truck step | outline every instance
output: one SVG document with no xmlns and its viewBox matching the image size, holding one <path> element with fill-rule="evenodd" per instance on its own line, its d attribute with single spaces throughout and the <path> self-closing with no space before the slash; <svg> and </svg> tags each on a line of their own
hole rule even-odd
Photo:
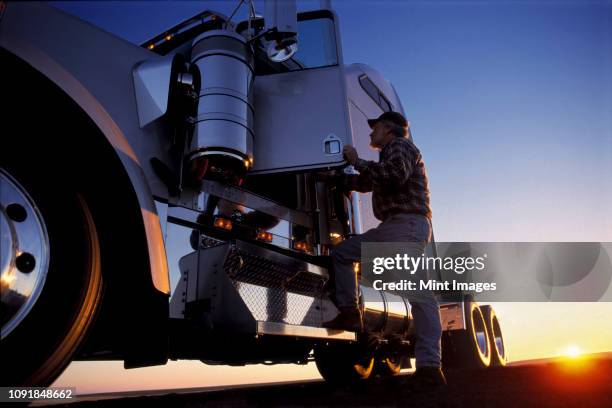
<svg viewBox="0 0 612 408">
<path fill-rule="evenodd" d="M 257 321 L 257 335 L 266 335 L 283 336 L 315 338 L 337 340 L 352 341 L 356 341 L 356 335 L 354 332 L 316 327 L 296 325 L 273 322 Z"/>
</svg>

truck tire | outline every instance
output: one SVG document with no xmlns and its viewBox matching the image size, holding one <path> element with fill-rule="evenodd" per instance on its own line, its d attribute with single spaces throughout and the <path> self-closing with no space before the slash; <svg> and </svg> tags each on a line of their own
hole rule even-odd
<svg viewBox="0 0 612 408">
<path fill-rule="evenodd" d="M 498 318 L 493 308 L 489 305 L 480 306 L 487 328 L 489 339 L 489 346 L 491 350 L 491 367 L 507 366 L 507 353 L 501 329 Z"/>
<path fill-rule="evenodd" d="M 69 181 L 55 177 L 39 163 L 36 174 L 25 166 L 0 168 L 0 181 L 2 240 L 2 301 L 0 315 L 2 324 L 1 353 L 3 386 L 48 386 L 61 374 L 85 339 L 100 303 L 102 291 L 100 248 L 96 228 L 85 199 L 71 187 Z"/>
<path fill-rule="evenodd" d="M 386 377 L 399 375 L 401 370 L 401 356 L 397 355 L 391 355 L 393 356 L 380 357 L 375 359 L 373 374 L 382 377 Z"/>
<path fill-rule="evenodd" d="M 467 368 L 471 369 L 486 368 L 490 366 L 491 360 L 491 348 L 485 321 L 482 311 L 476 302 L 470 301 L 464 302 L 464 309 L 466 320 L 466 328 L 459 330 L 452 330 L 444 333 L 442 340 L 442 364 L 445 369 Z"/>
<path fill-rule="evenodd" d="M 337 385 L 343 385 L 369 379 L 372 374 L 374 366 L 374 359 L 371 355 L 355 345 L 337 344 L 330 344 L 317 347 L 314 351 L 315 362 L 318 370 L 322 377 L 329 383 Z"/>
</svg>

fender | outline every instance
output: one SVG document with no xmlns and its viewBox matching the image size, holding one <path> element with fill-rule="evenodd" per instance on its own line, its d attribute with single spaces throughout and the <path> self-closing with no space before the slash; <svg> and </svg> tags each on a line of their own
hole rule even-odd
<svg viewBox="0 0 612 408">
<path fill-rule="evenodd" d="M 152 53 L 126 42 L 44 4 L 32 3 L 18 4 L 12 3 L 7 5 L 0 21 L 0 46 L 27 63 L 59 87 L 90 117 L 116 153 L 129 179 L 140 207 L 147 245 L 152 283 L 157 290 L 165 294 L 170 294 L 169 276 L 162 230 L 153 197 L 153 193 L 142 166 L 142 161 L 133 146 L 138 140 L 136 132 L 138 128 L 133 89 L 131 82 L 131 69 L 125 70 L 125 81 L 129 86 L 119 83 L 114 87 L 115 95 L 111 95 L 112 90 L 104 89 L 99 77 L 108 74 L 96 59 L 83 56 L 80 52 L 99 52 L 100 47 L 90 44 L 85 49 L 86 41 L 94 38 L 100 46 L 104 41 L 121 49 L 126 56 L 119 65 L 111 61 L 113 74 L 106 77 L 106 81 L 113 81 L 115 76 L 119 77 L 122 66 L 151 57 Z M 69 36 L 72 43 L 68 46 L 61 38 L 53 39 L 50 35 L 61 37 Z M 133 112 L 132 122 L 126 118 Z M 115 105 L 119 99 L 124 102 Z M 64 53 L 60 50 L 73 50 Z M 117 96 L 117 90 L 123 91 Z"/>
</svg>

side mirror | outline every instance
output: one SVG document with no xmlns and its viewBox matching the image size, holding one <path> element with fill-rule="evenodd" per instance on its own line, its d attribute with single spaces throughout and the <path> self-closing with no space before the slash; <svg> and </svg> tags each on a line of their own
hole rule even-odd
<svg viewBox="0 0 612 408">
<path fill-rule="evenodd" d="M 293 56 L 297 50 L 297 8 L 295 0 L 288 1 L 284 0 L 264 0 L 265 29 L 266 33 L 264 38 L 269 42 L 266 47 L 268 58 L 274 62 L 282 62 L 287 60 Z"/>
</svg>

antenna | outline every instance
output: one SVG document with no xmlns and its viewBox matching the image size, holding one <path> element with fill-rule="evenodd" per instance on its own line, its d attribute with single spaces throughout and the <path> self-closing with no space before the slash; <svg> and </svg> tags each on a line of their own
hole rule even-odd
<svg viewBox="0 0 612 408">
<path fill-rule="evenodd" d="M 244 0 L 240 0 L 238 4 L 230 15 L 225 23 L 225 29 L 227 29 L 232 19 L 239 9 L 244 2 Z"/>
</svg>

